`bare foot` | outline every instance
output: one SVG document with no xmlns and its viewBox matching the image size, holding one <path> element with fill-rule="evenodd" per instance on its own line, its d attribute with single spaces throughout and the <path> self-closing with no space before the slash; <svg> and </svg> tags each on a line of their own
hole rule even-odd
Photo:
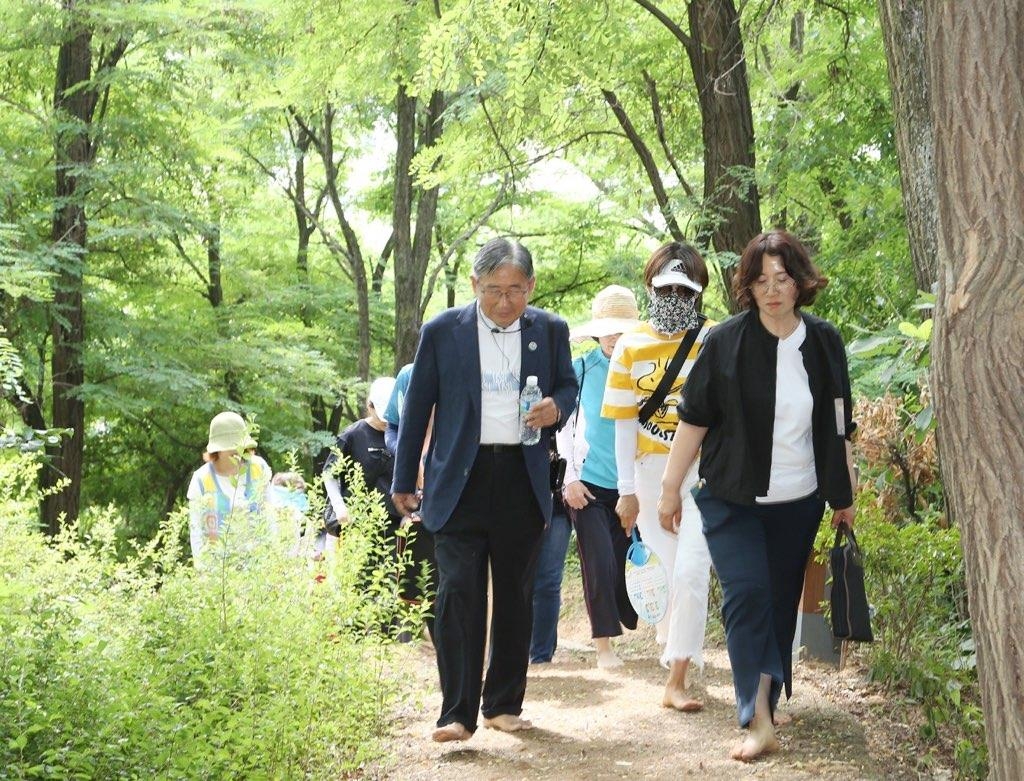
<svg viewBox="0 0 1024 781">
<path fill-rule="evenodd" d="M 606 651 L 599 651 L 597 655 L 597 667 L 599 668 L 606 669 L 618 667 L 623 665 L 623 661 L 618 657 L 614 651 L 610 649 Z"/>
<path fill-rule="evenodd" d="M 775 727 L 781 727 L 790 724 L 793 720 L 793 716 L 785 713 L 781 713 L 777 711 L 774 715 L 773 722 Z"/>
<path fill-rule="evenodd" d="M 662 702 L 662 706 L 668 708 L 672 708 L 679 711 L 688 713 L 701 711 L 704 707 L 701 701 L 691 697 L 678 689 L 666 688 Z"/>
<path fill-rule="evenodd" d="M 460 741 L 468 740 L 472 735 L 465 726 L 460 723 L 454 722 L 439 727 L 433 731 L 432 736 L 433 741 L 443 743 L 443 742 Z"/>
<path fill-rule="evenodd" d="M 486 728 L 499 730 L 505 732 L 514 732 L 524 730 L 532 729 L 532 722 L 511 714 L 501 714 L 491 718 L 484 718 L 483 723 Z"/>
<path fill-rule="evenodd" d="M 766 730 L 757 730 L 751 729 L 745 739 L 736 744 L 731 752 L 731 757 L 739 761 L 748 762 L 779 750 L 779 744 L 774 733 L 774 729 L 770 728 Z"/>
</svg>

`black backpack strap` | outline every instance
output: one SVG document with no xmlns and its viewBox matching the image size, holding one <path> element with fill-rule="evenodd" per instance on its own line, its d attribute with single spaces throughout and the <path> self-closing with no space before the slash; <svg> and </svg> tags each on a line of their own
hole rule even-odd
<svg viewBox="0 0 1024 781">
<path fill-rule="evenodd" d="M 666 398 L 672 385 L 678 377 L 684 362 L 704 325 L 707 318 L 702 314 L 698 314 L 698 325 L 687 332 L 654 392 L 640 410 L 638 416 L 640 424 L 645 424 Z"/>
</svg>

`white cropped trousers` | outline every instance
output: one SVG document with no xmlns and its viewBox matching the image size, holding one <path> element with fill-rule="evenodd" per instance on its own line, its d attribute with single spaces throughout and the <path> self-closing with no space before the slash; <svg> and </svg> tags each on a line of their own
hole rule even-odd
<svg viewBox="0 0 1024 781">
<path fill-rule="evenodd" d="M 660 662 L 666 667 L 676 660 L 688 659 L 703 670 L 703 648 L 707 618 L 711 559 L 702 528 L 702 518 L 690 492 L 697 479 L 697 464 L 693 467 L 681 486 L 682 520 L 678 535 L 667 532 L 660 527 L 657 511 L 663 473 L 668 460 L 668 454 L 643 454 L 636 460 L 635 483 L 639 506 L 638 525 L 642 539 L 662 562 L 669 580 L 669 606 L 665 616 L 657 626 L 657 641 L 664 646 Z"/>
</svg>

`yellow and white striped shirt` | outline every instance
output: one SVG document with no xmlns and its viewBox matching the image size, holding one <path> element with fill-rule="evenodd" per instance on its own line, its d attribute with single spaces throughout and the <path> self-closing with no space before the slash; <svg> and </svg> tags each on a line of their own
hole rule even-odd
<svg viewBox="0 0 1024 781">
<path fill-rule="evenodd" d="M 611 358 L 601 413 L 603 417 L 615 419 L 637 419 L 640 410 L 658 386 L 680 343 L 681 336 L 670 337 L 656 331 L 650 324 L 645 322 L 634 331 L 621 334 Z M 678 423 L 677 406 L 681 399 L 683 385 L 714 322 L 707 319 L 682 366 L 679 375 L 660 406 L 646 422 L 638 427 L 637 455 L 652 453 L 668 454 Z"/>
</svg>

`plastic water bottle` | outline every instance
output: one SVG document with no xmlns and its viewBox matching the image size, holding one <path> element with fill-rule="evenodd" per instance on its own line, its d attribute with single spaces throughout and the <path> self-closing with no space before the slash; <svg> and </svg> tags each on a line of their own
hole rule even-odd
<svg viewBox="0 0 1024 781">
<path fill-rule="evenodd" d="M 527 376 L 526 384 L 520 396 L 520 435 L 521 443 L 525 445 L 533 445 L 538 443 L 540 439 L 540 429 L 529 426 L 525 421 L 526 415 L 534 404 L 542 400 L 543 396 L 536 376 Z"/>
</svg>

